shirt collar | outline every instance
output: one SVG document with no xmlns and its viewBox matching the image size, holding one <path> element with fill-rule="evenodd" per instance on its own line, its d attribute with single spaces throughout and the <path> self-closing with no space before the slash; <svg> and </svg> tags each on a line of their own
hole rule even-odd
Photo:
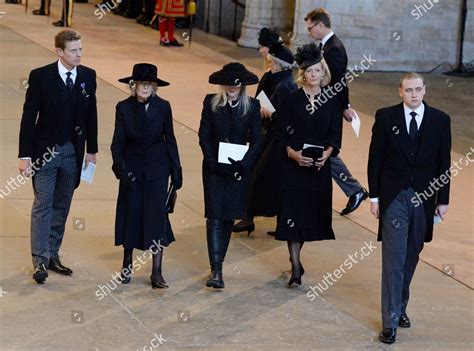
<svg viewBox="0 0 474 351">
<path fill-rule="evenodd" d="M 58 70 L 60 75 L 66 75 L 67 72 L 69 72 L 69 70 L 62 64 L 60 60 L 58 60 Z M 75 67 L 71 70 L 70 71 L 72 74 L 74 77 L 77 73 L 77 67 Z"/>
<path fill-rule="evenodd" d="M 405 116 L 409 116 L 411 117 L 410 113 L 413 111 L 417 113 L 417 117 L 418 116 L 422 118 L 424 116 L 424 112 L 425 108 L 424 103 L 422 102 L 419 107 L 414 110 L 413 110 L 410 108 L 404 103 L 404 110 Z"/>
<path fill-rule="evenodd" d="M 321 39 L 321 42 L 323 46 L 324 46 L 327 41 L 334 35 L 334 33 L 332 30 L 331 32 L 326 35 L 326 36 Z"/>
</svg>

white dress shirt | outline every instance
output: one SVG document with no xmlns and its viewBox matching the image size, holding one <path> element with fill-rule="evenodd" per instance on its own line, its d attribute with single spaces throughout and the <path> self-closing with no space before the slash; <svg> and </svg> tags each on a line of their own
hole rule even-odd
<svg viewBox="0 0 474 351">
<path fill-rule="evenodd" d="M 419 130 L 423 119 L 425 108 L 424 104 L 422 102 L 419 107 L 414 110 L 410 108 L 406 105 L 404 103 L 404 110 L 405 120 L 407 131 L 408 135 L 409 134 L 409 130 L 411 119 L 412 119 L 411 112 L 415 112 L 417 115 L 415 116 L 415 120 L 417 124 L 418 130 Z M 379 202 L 379 198 L 370 198 L 370 202 L 378 203 Z"/>
<path fill-rule="evenodd" d="M 75 67 L 71 70 L 70 71 L 66 68 L 63 65 L 59 59 L 58 61 L 58 68 L 59 74 L 65 85 L 66 85 L 67 72 L 71 72 L 71 74 L 70 76 L 74 85 L 77 75 L 77 68 Z"/>
</svg>

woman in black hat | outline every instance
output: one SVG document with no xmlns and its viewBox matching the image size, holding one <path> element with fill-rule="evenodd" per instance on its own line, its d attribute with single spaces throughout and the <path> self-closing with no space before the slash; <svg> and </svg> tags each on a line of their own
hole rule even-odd
<svg viewBox="0 0 474 351">
<path fill-rule="evenodd" d="M 306 241 L 335 239 L 332 227 L 332 187 L 330 157 L 338 154 L 339 150 L 338 137 L 340 133 L 339 117 L 340 115 L 338 101 L 324 88 L 331 80 L 330 72 L 317 46 L 313 42 L 298 49 L 295 59 L 299 66 L 298 84 L 302 87 L 295 92 L 291 93 L 280 114 L 281 122 L 280 134 L 281 150 L 286 156 L 282 172 L 285 176 L 281 178 L 281 198 L 276 235 L 276 239 L 287 241 L 292 269 L 289 285 L 300 285 L 304 270 L 300 260 L 300 251 Z"/>
<path fill-rule="evenodd" d="M 279 129 L 279 112 L 287 99 L 290 93 L 296 91 L 297 87 L 293 79 L 292 72 L 294 65 L 294 57 L 292 51 L 282 44 L 276 43 L 269 50 L 267 59 L 269 60 L 272 77 L 273 93 L 268 97 L 276 111 L 272 112 L 262 107 L 261 112 L 265 122 L 266 130 L 266 134 L 264 142 L 264 150 L 256 165 L 252 181 L 250 194 L 245 218 L 240 222 L 234 226 L 233 232 L 247 231 L 249 235 L 256 228 L 253 220 L 255 216 L 273 217 L 278 214 L 280 189 L 280 174 L 284 157 L 279 151 L 279 144 L 276 137 Z M 268 231 L 268 235 L 275 235 L 275 231 Z"/>
<path fill-rule="evenodd" d="M 264 61 L 264 71 L 265 71 L 258 84 L 255 97 L 257 96 L 263 91 L 269 99 L 273 95 L 275 87 L 279 82 L 272 79 L 274 68 L 272 71 L 271 66 L 272 62 L 269 55 L 270 50 L 274 46 L 279 48 L 283 47 L 283 41 L 278 32 L 272 30 L 264 26 L 259 32 L 258 42 L 259 44 L 259 51 Z M 256 229 L 253 220 L 253 215 L 249 211 L 250 201 L 246 205 L 246 212 L 244 218 L 233 226 L 233 232 L 238 233 L 247 231 L 248 235 Z M 263 146 L 261 150 L 265 150 L 271 140 L 271 136 L 268 137 L 269 130 L 273 124 L 270 117 L 271 114 L 262 107 L 260 113 L 262 120 Z"/>
<path fill-rule="evenodd" d="M 168 288 L 161 271 L 163 249 L 175 240 L 169 220 L 166 205 L 168 182 L 170 175 L 173 188 L 178 190 L 182 185 L 182 174 L 177 145 L 173 130 L 172 114 L 170 104 L 156 95 L 157 87 L 170 85 L 157 77 L 157 67 L 151 64 L 143 63 L 134 65 L 132 76 L 118 80 L 129 85 L 132 93 L 130 97 L 118 103 L 116 109 L 115 128 L 111 147 L 113 162 L 112 170 L 120 183 L 116 212 L 115 233 L 115 245 L 123 245 L 124 249 L 123 267 L 121 279 L 123 284 L 130 283 L 133 249 L 150 250 L 153 260 L 151 283 L 153 288 Z"/>
<path fill-rule="evenodd" d="M 208 250 L 211 269 L 211 275 L 205 286 L 216 288 L 225 288 L 222 273 L 222 267 L 230 239 L 234 220 L 243 217 L 245 202 L 248 191 L 252 169 L 261 147 L 261 131 L 260 106 L 259 101 L 246 95 L 246 86 L 258 83 L 258 77 L 250 72 L 241 63 L 229 63 L 209 77 L 209 83 L 220 85 L 220 91 L 216 94 L 207 95 L 204 100 L 201 121 L 199 131 L 199 140 L 203 153 L 203 179 Z M 249 147 L 241 160 L 223 157 L 219 158 L 219 150 L 224 148 L 224 143 L 245 145 L 249 139 Z"/>
</svg>

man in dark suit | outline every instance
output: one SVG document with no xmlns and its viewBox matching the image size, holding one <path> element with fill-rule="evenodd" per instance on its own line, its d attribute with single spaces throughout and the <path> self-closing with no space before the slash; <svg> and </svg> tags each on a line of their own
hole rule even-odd
<svg viewBox="0 0 474 351">
<path fill-rule="evenodd" d="M 406 312 L 409 295 L 409 288 L 424 242 L 432 241 L 434 215 L 443 220 L 448 210 L 450 181 L 450 152 L 451 146 L 450 117 L 443 112 L 427 105 L 423 100 L 425 89 L 423 77 L 416 73 L 407 73 L 400 81 L 399 93 L 404 102 L 394 106 L 378 110 L 376 113 L 369 153 L 368 173 L 371 207 L 371 212 L 379 221 L 379 235 L 378 240 L 382 240 L 382 316 L 383 328 L 379 336 L 380 341 L 391 344 L 396 340 L 397 327 L 409 328 L 411 324 Z"/>
<path fill-rule="evenodd" d="M 87 141 L 87 154 L 84 161 L 86 166 L 91 162 L 96 164 L 97 141 L 96 75 L 94 70 L 80 65 L 82 52 L 80 35 L 76 31 L 64 30 L 55 36 L 55 46 L 59 60 L 46 66 L 32 70 L 29 77 L 19 136 L 19 169 L 21 174 L 33 177 L 34 200 L 31 217 L 31 247 L 35 272 L 32 278 L 41 284 L 48 276 L 47 268 L 65 276 L 72 274 L 72 270 L 62 265 L 58 255 L 74 190 L 79 184 L 86 143 Z"/>
<path fill-rule="evenodd" d="M 308 32 L 315 39 L 320 41 L 320 48 L 323 52 L 323 56 L 329 68 L 331 75 L 331 81 L 329 85 L 337 92 L 335 98 L 339 99 L 340 107 L 342 113 L 340 121 L 341 126 L 340 147 L 342 142 L 342 129 L 343 118 L 350 123 L 355 116 L 355 112 L 351 107 L 349 103 L 349 91 L 345 76 L 348 64 L 348 60 L 345 48 L 342 42 L 334 33 L 331 28 L 331 21 L 329 13 L 324 8 L 316 8 L 307 14 L 305 18 Z M 345 215 L 355 211 L 364 200 L 368 197 L 368 193 L 352 175 L 343 161 L 339 156 L 331 157 L 332 178 L 338 185 L 348 198 L 348 201 L 345 208 L 341 211 L 341 215 Z"/>
<path fill-rule="evenodd" d="M 44 15 L 49 16 L 50 12 L 50 0 L 41 0 L 40 7 L 40 9 L 35 10 L 34 9 L 32 13 L 35 15 Z"/>
</svg>

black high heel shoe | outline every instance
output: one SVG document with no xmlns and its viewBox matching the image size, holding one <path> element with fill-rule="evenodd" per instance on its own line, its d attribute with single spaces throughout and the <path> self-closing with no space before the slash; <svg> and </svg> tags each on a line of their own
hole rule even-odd
<svg viewBox="0 0 474 351">
<path fill-rule="evenodd" d="M 234 226 L 232 230 L 234 233 L 238 233 L 247 231 L 248 232 L 248 236 L 250 236 L 251 232 L 253 232 L 255 229 L 255 225 L 253 222 L 246 225 L 243 225 L 239 226 L 238 224 Z"/>
<path fill-rule="evenodd" d="M 224 280 L 223 282 L 223 277 L 222 273 L 217 273 L 211 272 L 211 274 L 209 278 L 206 282 L 206 286 L 209 287 L 211 287 L 215 289 L 221 289 L 225 287 Z"/>
<path fill-rule="evenodd" d="M 305 272 L 303 267 L 301 263 L 300 264 L 299 273 L 300 273 L 299 277 L 297 276 L 293 276 L 293 274 L 292 274 L 288 283 L 288 286 L 291 287 L 296 286 L 294 285 L 300 286 L 302 283 L 301 277 L 303 276 Z"/>
<path fill-rule="evenodd" d="M 150 276 L 151 284 L 151 285 L 153 289 L 156 288 L 158 289 L 169 288 L 169 287 L 163 279 L 163 282 L 155 281 L 153 279 L 153 275 Z"/>
<path fill-rule="evenodd" d="M 126 276 L 122 273 L 121 272 L 120 278 L 121 284 L 129 284 L 131 280 L 131 276 L 130 275 Z"/>
</svg>

